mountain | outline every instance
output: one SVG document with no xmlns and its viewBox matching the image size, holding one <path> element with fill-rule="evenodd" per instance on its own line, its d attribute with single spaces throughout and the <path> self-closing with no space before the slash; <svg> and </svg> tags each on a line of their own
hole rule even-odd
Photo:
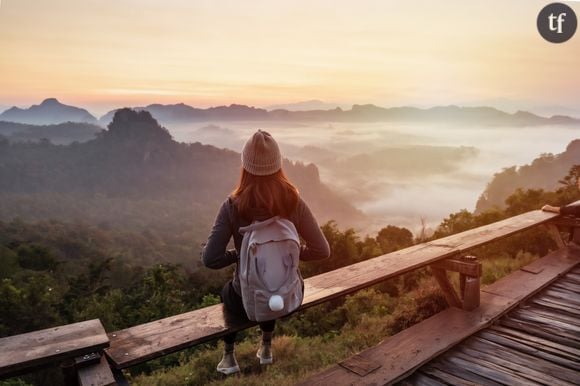
<svg viewBox="0 0 580 386">
<path fill-rule="evenodd" d="M 94 139 L 87 142 L 61 146 L 43 142 L 37 144 L 0 142 L 0 219 L 9 216 L 56 216 L 60 219 L 64 212 L 93 222 L 108 221 L 123 223 L 129 217 L 138 218 L 141 226 L 159 226 L 165 222 L 182 223 L 186 214 L 197 219 L 205 229 L 221 203 L 238 182 L 240 170 L 240 153 L 198 143 L 188 144 L 174 141 L 168 131 L 159 125 L 149 112 L 121 109 L 115 113 L 112 123 Z M 321 182 L 317 167 L 284 160 L 284 169 L 321 221 L 334 219 L 345 225 L 364 219 L 364 215 Z"/>
<path fill-rule="evenodd" d="M 559 180 L 562 176 L 566 175 L 573 165 L 580 165 L 580 139 L 576 139 L 569 144 L 564 152 L 556 155 L 550 154 L 544 154 L 533 160 L 531 164 L 520 166 L 513 166 L 505 169 L 495 174 L 478 200 L 476 206 L 476 212 L 479 213 L 494 207 L 505 208 L 505 199 L 518 188 L 527 189 L 542 189 L 550 191 L 559 187 Z"/>
<path fill-rule="evenodd" d="M 170 105 L 153 104 L 145 107 L 138 107 L 133 109 L 139 111 L 146 111 L 150 112 L 154 118 L 166 124 L 184 123 L 202 121 L 221 121 L 219 120 L 234 121 L 257 120 L 271 120 L 266 110 L 243 105 L 233 104 L 229 106 L 220 106 L 203 109 L 195 108 L 181 103 Z M 117 109 L 109 112 L 99 119 L 101 124 L 105 125 L 109 123 Z"/>
<path fill-rule="evenodd" d="M 280 110 L 297 111 L 320 110 L 331 110 L 341 106 L 337 104 L 326 103 L 319 100 L 308 100 L 294 103 L 271 105 L 264 108 L 270 110 Z"/>
<path fill-rule="evenodd" d="M 69 122 L 51 125 L 34 125 L 11 122 L 0 121 L 0 136 L 3 136 L 12 142 L 23 142 L 28 141 L 35 142 L 45 139 L 56 144 L 69 144 L 76 141 L 82 142 L 94 139 L 97 134 L 103 130 L 100 126 L 88 123 Z"/>
<path fill-rule="evenodd" d="M 81 108 L 66 105 L 61 103 L 56 98 L 47 98 L 39 105 L 34 105 L 27 109 L 23 109 L 16 107 L 12 107 L 0 114 L 0 120 L 28 124 L 55 124 L 69 122 L 97 123 L 97 119 L 86 110 Z"/>
<path fill-rule="evenodd" d="M 315 110 L 293 111 L 286 109 L 269 110 L 234 104 L 203 109 L 195 108 L 184 104 L 166 105 L 155 104 L 134 109 L 149 111 L 156 119 L 165 124 L 211 121 L 272 121 L 359 122 L 427 122 L 432 123 L 485 125 L 490 126 L 531 126 L 552 124 L 557 125 L 571 125 L 580 124 L 580 120 L 565 116 L 542 117 L 529 112 L 521 111 L 512 114 L 501 111 L 491 107 L 475 107 L 441 106 L 424 109 L 413 107 L 399 107 L 385 108 L 370 104 L 362 105 L 353 105 L 350 110 L 344 110 L 339 107 L 328 110 Z M 110 122 L 116 110 L 114 110 L 101 117 L 100 121 L 104 126 Z"/>
</svg>

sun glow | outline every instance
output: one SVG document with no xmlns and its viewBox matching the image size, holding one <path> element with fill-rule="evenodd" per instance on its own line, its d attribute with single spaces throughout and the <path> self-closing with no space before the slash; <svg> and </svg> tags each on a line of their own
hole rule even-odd
<svg viewBox="0 0 580 386">
<path fill-rule="evenodd" d="M 535 19 L 544 2 L 519 0 L 515 1 L 439 2 L 422 1 L 404 2 L 367 0 L 356 2 L 307 1 L 280 2 L 258 1 L 151 1 L 123 0 L 118 2 L 58 0 L 44 1 L 3 1 L 0 19 L 0 104 L 31 103 L 48 96 L 59 97 L 71 103 L 80 102 L 95 105 L 106 103 L 145 104 L 155 102 L 213 105 L 233 102 L 260 105 L 315 99 L 338 103 L 375 103 L 381 105 L 481 104 L 499 98 L 541 104 L 569 104 L 580 98 L 580 78 L 575 70 L 580 67 L 580 37 L 576 36 L 563 45 L 548 44 L 536 32 Z"/>
</svg>

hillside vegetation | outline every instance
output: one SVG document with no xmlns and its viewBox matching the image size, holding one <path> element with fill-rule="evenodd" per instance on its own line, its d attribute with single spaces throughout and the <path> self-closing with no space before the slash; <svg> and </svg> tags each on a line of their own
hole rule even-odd
<svg viewBox="0 0 580 386">
<path fill-rule="evenodd" d="M 580 139 L 571 141 L 564 152 L 555 155 L 551 154 L 544 154 L 532 161 L 532 163 L 518 167 L 514 166 L 507 168 L 500 172 L 496 173 L 477 202 L 476 209 L 477 213 L 496 207 L 501 208 L 505 208 L 505 199 L 513 192 L 517 189 L 534 189 L 553 190 L 558 187 L 561 176 L 565 175 L 572 166 L 580 162 Z"/>
</svg>

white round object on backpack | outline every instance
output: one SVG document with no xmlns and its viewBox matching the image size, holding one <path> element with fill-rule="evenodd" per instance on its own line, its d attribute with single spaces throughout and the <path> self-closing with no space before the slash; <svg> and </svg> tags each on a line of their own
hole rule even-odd
<svg viewBox="0 0 580 386">
<path fill-rule="evenodd" d="M 281 311 L 284 307 L 284 301 L 282 297 L 278 295 L 275 295 L 271 296 L 268 303 L 269 307 L 272 311 Z"/>
</svg>

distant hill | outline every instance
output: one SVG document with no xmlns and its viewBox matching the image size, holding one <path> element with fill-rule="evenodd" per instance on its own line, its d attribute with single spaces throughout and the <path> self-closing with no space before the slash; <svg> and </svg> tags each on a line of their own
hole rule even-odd
<svg viewBox="0 0 580 386">
<path fill-rule="evenodd" d="M 195 108 L 181 103 L 182 104 L 166 105 L 154 104 L 143 107 L 134 108 L 134 110 L 150 112 L 154 118 L 166 124 L 206 121 L 235 121 L 258 120 L 256 121 L 270 120 L 269 114 L 266 110 L 242 105 L 233 104 L 229 106 L 221 106 L 204 109 Z M 117 110 L 112 110 L 98 120 L 104 125 L 108 124 Z"/>
<path fill-rule="evenodd" d="M 270 105 L 265 107 L 265 109 L 270 110 L 279 110 L 298 111 L 321 110 L 331 110 L 341 106 L 336 104 L 326 103 L 322 101 L 318 100 L 309 100 L 293 103 L 284 104 Z"/>
<path fill-rule="evenodd" d="M 513 166 L 505 169 L 495 174 L 493 178 L 488 184 L 485 190 L 477 201 L 476 212 L 478 213 L 494 207 L 505 208 L 505 199 L 518 188 L 527 189 L 542 189 L 550 191 L 556 189 L 559 185 L 558 181 L 569 172 L 570 168 L 574 165 L 580 164 L 580 139 L 576 139 L 569 144 L 564 152 L 556 155 L 550 154 L 544 154 L 533 160 L 531 164 L 520 166 Z"/>
<path fill-rule="evenodd" d="M 0 136 L 3 136 L 12 142 L 21 142 L 30 141 L 35 142 L 45 139 L 56 144 L 69 144 L 73 142 L 84 142 L 95 138 L 96 135 L 103 130 L 100 126 L 94 124 L 86 123 L 70 122 L 51 125 L 35 125 L 18 123 L 12 122 L 0 121 Z"/>
<path fill-rule="evenodd" d="M 567 125 L 580 124 L 580 120 L 565 116 L 542 117 L 529 112 L 521 111 L 511 114 L 489 107 L 472 107 L 442 106 L 425 109 L 410 107 L 402 107 L 384 108 L 370 104 L 364 105 L 353 105 L 350 110 L 344 110 L 338 107 L 330 110 L 316 110 L 292 111 L 285 109 L 268 110 L 241 105 L 219 106 L 206 109 L 195 108 L 184 104 L 168 105 L 155 104 L 134 109 L 148 111 L 157 119 L 165 124 L 207 121 L 307 121 L 356 122 L 436 122 L 458 124 L 471 124 L 497 126 L 529 126 L 553 124 L 558 125 Z M 116 109 L 102 116 L 100 121 L 104 126 L 110 122 Z"/>
<path fill-rule="evenodd" d="M 109 221 L 103 213 L 108 213 L 113 222 L 124 221 L 123 216 L 137 216 L 158 225 L 169 219 L 164 216 L 182 218 L 187 213 L 193 217 L 211 219 L 221 203 L 236 184 L 240 171 L 240 154 L 235 152 L 197 143 L 189 144 L 175 142 L 167 130 L 160 126 L 147 111 L 137 112 L 126 108 L 116 112 L 112 123 L 93 140 L 60 147 L 49 143 L 30 144 L 0 143 L 0 196 L 0 219 L 5 214 L 18 215 L 15 205 L 9 205 L 8 197 L 21 204 L 23 217 L 45 213 L 48 218 L 57 213 L 76 210 L 78 215 L 98 221 Z M 365 216 L 322 183 L 316 166 L 284 160 L 284 168 L 321 221 L 334 219 L 343 224 L 351 224 Z M 141 203 L 139 209 L 126 209 L 137 202 Z M 147 218 L 155 212 L 151 208 L 163 214 Z M 67 197 L 74 197 L 72 203 Z"/>
<path fill-rule="evenodd" d="M 12 107 L 0 114 L 0 120 L 28 124 L 55 124 L 69 122 L 97 123 L 97 119 L 86 110 L 81 108 L 66 105 L 61 103 L 56 98 L 47 98 L 39 105 L 34 105 L 27 109 L 23 109 L 16 107 Z"/>
</svg>

